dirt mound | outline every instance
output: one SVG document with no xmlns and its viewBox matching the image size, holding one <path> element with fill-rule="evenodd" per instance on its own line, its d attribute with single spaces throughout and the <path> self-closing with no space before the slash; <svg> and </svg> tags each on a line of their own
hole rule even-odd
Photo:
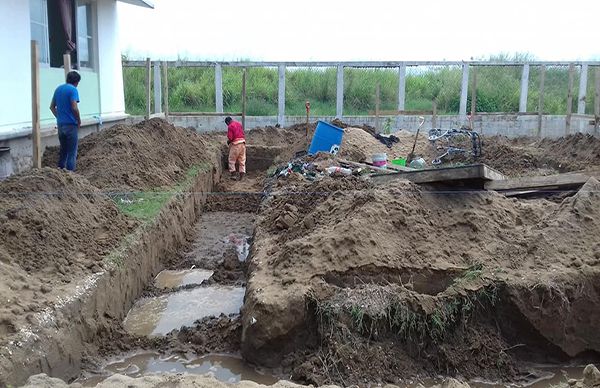
<svg viewBox="0 0 600 388">
<path fill-rule="evenodd" d="M 86 177 L 95 186 L 102 189 L 117 190 L 142 190 L 160 187 L 172 186 L 182 180 L 190 168 L 211 161 L 216 146 L 193 130 L 173 126 L 164 120 L 155 118 L 131 126 L 125 125 L 118 125 L 80 139 L 76 172 Z M 44 155 L 44 166 L 54 166 L 59 151 L 56 147 L 47 149 Z"/>
<path fill-rule="evenodd" d="M 516 353 L 505 351 L 515 343 L 524 343 L 524 352 L 539 356 L 541 361 L 559 359 L 586 351 L 600 351 L 600 344 L 595 335 L 600 317 L 592 309 L 600 300 L 600 292 L 592 284 L 600 279 L 600 245 L 595 237 L 600 231 L 600 208 L 597 181 L 591 179 L 577 195 L 558 204 L 543 200 L 519 201 L 491 192 L 439 193 L 401 180 L 388 186 L 372 187 L 351 177 L 310 182 L 295 180 L 273 192 L 258 220 L 243 317 L 244 321 L 243 354 L 251 360 L 275 364 L 287 353 L 307 346 L 313 349 L 289 360 L 289 367 L 295 374 L 315 383 L 333 381 L 359 384 L 365 381 L 389 382 L 372 365 L 385 365 L 390 358 L 404 360 L 405 372 L 400 372 L 401 366 L 391 367 L 404 377 L 423 371 L 427 373 L 458 373 L 466 377 L 516 379 L 519 370 Z M 377 298 L 391 286 L 394 299 Z M 580 316 L 591 316 L 585 323 L 574 321 Z M 309 379 L 306 369 L 319 376 Z"/>
<path fill-rule="evenodd" d="M 81 280 L 82 276 L 101 271 L 104 266 L 103 259 L 137 223 L 120 213 L 112 201 L 81 176 L 54 169 L 46 168 L 13 176 L 0 184 L 0 282 L 0 315 L 5 323 L 0 323 L 0 337 L 12 332 L 28 318 L 28 312 L 36 312 L 48 306 L 48 301 L 75 280 Z"/>
<path fill-rule="evenodd" d="M 544 150 L 544 153 L 547 158 L 556 160 L 555 167 L 562 171 L 570 171 L 583 170 L 593 166 L 600 166 L 600 138 L 587 134 L 578 133 L 557 139 L 544 139 L 535 144 L 536 146 Z"/>
</svg>

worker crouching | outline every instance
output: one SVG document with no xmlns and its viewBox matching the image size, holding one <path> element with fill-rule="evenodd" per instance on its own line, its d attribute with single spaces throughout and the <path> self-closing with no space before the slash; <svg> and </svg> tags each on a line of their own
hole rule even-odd
<svg viewBox="0 0 600 388">
<path fill-rule="evenodd" d="M 228 127 L 227 136 L 227 143 L 229 147 L 229 152 L 228 163 L 229 171 L 231 175 L 231 179 L 235 180 L 237 178 L 236 163 L 237 163 L 239 171 L 239 179 L 242 180 L 246 171 L 245 165 L 246 161 L 246 150 L 244 129 L 241 124 L 230 117 L 226 117 L 225 122 Z"/>
</svg>

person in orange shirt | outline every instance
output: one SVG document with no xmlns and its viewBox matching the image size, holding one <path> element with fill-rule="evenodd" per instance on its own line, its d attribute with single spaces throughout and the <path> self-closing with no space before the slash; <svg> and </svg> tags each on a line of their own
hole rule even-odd
<svg viewBox="0 0 600 388">
<path fill-rule="evenodd" d="M 246 154 L 245 135 L 244 130 L 241 124 L 230 117 L 226 117 L 225 122 L 228 127 L 227 136 L 227 143 L 229 147 L 229 155 L 228 159 L 229 171 L 231 175 L 231 179 L 236 180 L 236 163 L 238 164 L 239 170 L 239 180 L 243 179 L 246 171 Z"/>
</svg>

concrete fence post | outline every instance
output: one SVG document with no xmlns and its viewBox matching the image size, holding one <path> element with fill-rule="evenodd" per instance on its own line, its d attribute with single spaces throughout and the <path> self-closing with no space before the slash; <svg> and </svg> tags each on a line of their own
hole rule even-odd
<svg viewBox="0 0 600 388">
<path fill-rule="evenodd" d="M 337 67 L 337 85 L 336 108 L 336 118 L 342 119 L 343 115 L 344 85 L 344 67 L 340 63 Z"/>
<path fill-rule="evenodd" d="M 149 119 L 151 114 L 151 81 L 152 76 L 151 69 L 151 62 L 150 58 L 146 58 L 145 75 L 145 88 L 146 106 L 145 119 Z"/>
<path fill-rule="evenodd" d="M 281 127 L 285 125 L 285 77 L 286 69 L 285 65 L 279 65 L 278 68 L 279 83 L 278 88 L 278 123 Z"/>
<path fill-rule="evenodd" d="M 521 83 L 520 95 L 519 108 L 519 113 L 523 113 L 527 112 L 528 86 L 529 80 L 530 64 L 524 64 L 522 72 Z"/>
<path fill-rule="evenodd" d="M 221 64 L 217 63 L 214 68 L 215 74 L 215 104 L 217 113 L 223 113 L 223 96 L 222 73 L 222 68 Z"/>
<path fill-rule="evenodd" d="M 468 90 L 469 78 L 469 64 L 462 64 L 462 75 L 461 90 L 459 110 L 459 115 L 462 121 L 466 119 L 467 103 Z"/>
<path fill-rule="evenodd" d="M 566 130 L 565 135 L 570 134 L 571 126 L 572 113 L 573 97 L 573 91 L 574 77 L 575 67 L 574 63 L 569 65 L 568 80 L 567 102 L 566 119 Z"/>
<path fill-rule="evenodd" d="M 162 101 L 161 70 L 161 65 L 159 61 L 154 61 L 154 75 L 153 79 L 154 83 L 154 113 L 156 114 L 161 113 L 162 109 Z"/>
<path fill-rule="evenodd" d="M 580 80 L 579 87 L 578 104 L 577 113 L 583 115 L 585 114 L 586 104 L 587 87 L 588 75 L 588 64 L 581 64 Z"/>
<path fill-rule="evenodd" d="M 403 64 L 399 67 L 399 74 L 398 97 L 398 110 L 400 111 L 404 111 L 405 109 L 406 81 L 406 66 L 407 65 Z"/>
</svg>

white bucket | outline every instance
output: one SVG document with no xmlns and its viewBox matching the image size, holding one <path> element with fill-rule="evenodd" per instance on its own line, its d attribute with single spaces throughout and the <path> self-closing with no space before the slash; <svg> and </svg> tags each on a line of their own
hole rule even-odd
<svg viewBox="0 0 600 388">
<path fill-rule="evenodd" d="M 387 164 L 387 154 L 385 153 L 375 153 L 377 154 L 373 154 L 372 157 L 373 165 L 378 166 L 386 166 Z"/>
</svg>

